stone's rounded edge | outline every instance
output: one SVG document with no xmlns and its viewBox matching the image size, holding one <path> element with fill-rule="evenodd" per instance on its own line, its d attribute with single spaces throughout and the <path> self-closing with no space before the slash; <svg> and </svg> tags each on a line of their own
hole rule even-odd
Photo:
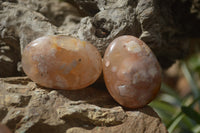
<svg viewBox="0 0 200 133">
<path fill-rule="evenodd" d="M 144 42 L 133 36 L 127 35 L 123 35 L 113 40 L 108 47 L 105 52 L 103 63 L 103 70 L 105 82 L 108 90 L 112 97 L 120 104 L 125 107 L 130 108 L 139 108 L 144 106 L 151 102 L 157 95 L 160 89 L 161 85 L 162 78 L 161 73 L 161 68 L 154 54 L 148 46 Z M 117 67 L 114 70 L 113 67 Z"/>
<path fill-rule="evenodd" d="M 0 133 L 11 133 L 11 131 L 4 125 L 0 124 Z"/>
<path fill-rule="evenodd" d="M 66 35 L 47 35 L 49 36 L 44 36 L 37 39 L 29 43 L 25 48 L 22 57 L 22 64 L 24 71 L 28 77 L 37 83 L 43 86 L 50 88 L 60 89 L 75 90 L 84 88 L 92 84 L 98 79 L 102 72 L 102 61 L 101 56 L 96 47 L 90 43 L 86 41 L 73 37 Z M 66 82 L 67 86 L 67 88 L 64 82 L 68 79 L 69 79 L 69 75 L 68 77 L 59 74 L 56 76 L 62 76 L 62 84 L 61 84 L 59 79 L 59 86 L 57 85 L 53 85 L 54 83 L 49 77 L 52 73 L 56 74 L 55 70 L 59 68 L 57 68 L 52 71 L 47 70 L 52 67 L 51 66 L 49 67 L 48 63 L 54 65 L 59 64 L 57 63 L 62 63 L 59 69 L 63 69 L 63 73 L 65 74 L 72 73 L 70 74 L 80 82 L 85 80 L 85 83 L 80 83 L 79 87 L 73 87 L 77 85 L 70 86 L 70 84 Z M 82 74 L 86 72 L 86 74 L 88 73 L 86 69 L 91 73 L 91 72 L 96 73 L 89 77 L 88 81 L 86 81 L 82 75 L 82 79 L 77 79 L 78 77 L 77 76 Z M 76 60 L 73 60 L 70 65 L 69 62 L 64 64 L 61 62 L 66 62 L 65 59 L 57 56 L 65 56 L 68 57 L 66 56 L 68 52 L 72 57 L 66 58 L 66 60 L 71 60 L 70 58 L 75 59 L 76 57 L 79 58 L 75 63 L 72 62 Z M 76 66 L 82 64 L 82 68 L 85 70 L 81 72 L 78 72 L 80 70 L 76 70 L 77 72 L 73 72 L 73 73 L 70 71 L 76 71 L 71 69 L 76 69 Z M 37 79 L 44 77 L 45 79 L 44 75 L 45 75 L 48 81 L 48 83 L 44 83 L 44 81 Z M 63 49 L 65 53 L 58 55 L 59 51 L 63 51 Z M 32 72 L 38 77 L 34 79 L 34 75 L 29 74 Z M 51 57 L 55 59 L 49 59 L 48 56 L 53 56 Z M 66 71 L 64 71 L 65 67 L 67 66 Z M 52 60 L 55 60 L 54 63 L 52 63 Z M 31 52 L 31 47 L 33 52 L 32 54 Z M 44 63 L 45 65 L 47 67 L 44 67 Z M 74 75 L 77 73 L 79 75 Z M 30 63 L 33 63 L 31 66 Z M 36 66 L 33 65 L 34 63 Z M 82 55 L 83 58 L 81 58 Z M 80 66 L 79 69 L 81 69 Z M 57 79 L 56 82 L 58 82 Z M 59 59 L 61 58 L 62 60 Z M 89 70 L 92 69 L 94 70 Z"/>
</svg>

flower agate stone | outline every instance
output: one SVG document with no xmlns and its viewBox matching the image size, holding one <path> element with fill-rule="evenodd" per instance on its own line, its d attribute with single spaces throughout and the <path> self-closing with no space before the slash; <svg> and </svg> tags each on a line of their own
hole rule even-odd
<svg viewBox="0 0 200 133">
<path fill-rule="evenodd" d="M 11 131 L 4 125 L 0 124 L 0 133 L 11 133 Z"/>
<path fill-rule="evenodd" d="M 142 41 L 135 37 L 131 36 L 126 36 L 126 35 L 117 38 L 113 40 L 106 50 L 103 61 L 103 69 L 104 79 L 109 92 L 116 101 L 120 104 L 126 107 L 131 108 L 136 108 L 141 107 L 147 104 L 154 99 L 159 91 L 161 83 L 161 69 L 159 64 L 156 58 L 153 53 L 147 45 Z"/>
<path fill-rule="evenodd" d="M 79 89 L 86 87 L 90 85 L 96 81 L 100 75 L 102 71 L 102 61 L 101 56 L 97 49 L 91 44 L 85 41 L 74 38 L 68 36 L 60 35 L 53 36 L 45 36 L 37 39 L 33 41 L 25 47 L 22 58 L 22 63 L 23 69 L 27 76 L 35 82 L 41 85 L 49 88 L 60 89 L 72 90 Z"/>
</svg>

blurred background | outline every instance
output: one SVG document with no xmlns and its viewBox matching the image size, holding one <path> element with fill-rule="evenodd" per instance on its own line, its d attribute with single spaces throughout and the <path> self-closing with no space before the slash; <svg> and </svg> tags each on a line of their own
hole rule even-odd
<svg viewBox="0 0 200 133">
<path fill-rule="evenodd" d="M 161 118 L 162 120 L 165 124 L 169 132 L 170 133 L 200 133 L 200 40 L 199 43 L 193 44 L 190 45 L 190 53 L 187 57 L 183 59 L 178 61 L 174 64 L 168 69 L 164 71 L 163 77 L 163 81 L 160 94 L 159 95 L 156 100 L 150 103 L 150 105 L 158 114 Z"/>
</svg>

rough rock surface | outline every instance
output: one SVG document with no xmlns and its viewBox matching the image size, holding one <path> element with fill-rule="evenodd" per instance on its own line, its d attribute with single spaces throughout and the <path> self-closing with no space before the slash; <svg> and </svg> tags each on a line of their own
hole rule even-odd
<svg viewBox="0 0 200 133">
<path fill-rule="evenodd" d="M 43 133 L 88 133 L 92 132 L 101 133 L 109 133 L 122 132 L 131 133 L 135 132 L 152 133 L 166 133 L 167 131 L 164 125 L 161 121 L 157 114 L 148 106 L 139 109 L 133 110 L 124 109 L 114 101 L 103 86 L 96 85 L 86 88 L 82 90 L 75 91 L 71 91 L 55 90 L 44 88 L 37 85 L 25 77 L 15 77 L 11 78 L 0 78 L 0 119 L 1 123 L 7 125 L 13 132 L 20 133 L 34 133 L 38 132 Z"/>
<path fill-rule="evenodd" d="M 66 32 L 75 26 L 77 22 L 79 22 L 78 12 L 74 7 L 69 4 L 64 2 L 60 3 L 54 0 L 49 1 L 47 0 L 39 1 L 41 0 L 9 0 L 4 2 L 0 0 L 0 58 L 0 64 L 1 68 L 0 73 L 0 77 L 3 77 L 19 75 L 20 67 L 21 54 L 24 47 L 31 41 L 39 37 L 46 35 L 61 34 L 58 28 L 61 24 L 65 25 Z M 1 51 L 4 50 L 4 44 L 11 49 L 13 49 L 6 52 L 6 53 Z M 15 66 L 15 68 L 12 67 Z M 18 66 L 18 70 L 17 69 Z"/>
<path fill-rule="evenodd" d="M 8 43 L 6 43 L 0 40 L 0 77 L 16 76 L 20 74 L 18 70 L 17 71 L 18 67 L 18 64 L 21 59 L 20 48 L 18 44 L 13 41 L 12 44 L 8 45 Z"/>
<path fill-rule="evenodd" d="M 15 67 L 15 69 L 10 69 L 4 73 L 0 71 L 0 76 L 3 77 L 14 75 L 20 75 L 17 72 L 17 67 L 20 67 L 20 54 L 25 46 L 31 41 L 43 35 L 56 34 L 68 34 L 89 41 L 98 48 L 101 53 L 103 54 L 106 48 L 111 41 L 118 36 L 126 34 L 133 35 L 145 41 L 155 53 L 162 67 L 165 68 L 169 67 L 175 60 L 183 57 L 186 55 L 190 39 L 197 38 L 200 36 L 199 29 L 200 31 L 200 21 L 199 0 L 167 0 L 163 1 L 159 0 L 93 0 L 33 0 L 0 0 L 0 38 L 1 42 L 12 49 L 16 48 L 14 53 L 10 51 L 11 57 L 1 52 L 0 55 L 0 62 L 2 70 L 7 70 L 8 64 L 10 68 Z M 72 4 L 71 5 L 62 1 L 66 1 Z M 3 49 L 1 44 L 0 50 Z M 11 59 L 9 60 L 5 60 L 9 58 Z M 10 61 L 14 61 L 11 64 Z"/>
<path fill-rule="evenodd" d="M 195 9 L 198 8 L 197 1 L 199 0 L 193 0 L 193 5 L 191 0 L 164 0 L 166 1 L 158 0 L 138 0 L 134 1 L 130 0 L 64 0 L 71 3 L 89 17 L 82 18 L 79 26 L 73 34 L 78 35 L 78 37 L 83 39 L 88 40 L 97 46 L 102 53 L 109 43 L 111 41 L 116 37 L 125 34 L 133 35 L 141 39 L 146 42 L 155 53 L 162 67 L 165 68 L 169 67 L 176 59 L 180 59 L 187 55 L 187 51 L 189 44 L 189 40 L 193 38 L 200 37 L 200 25 L 199 27 L 200 19 L 196 17 L 191 12 L 191 7 L 195 5 Z"/>
</svg>

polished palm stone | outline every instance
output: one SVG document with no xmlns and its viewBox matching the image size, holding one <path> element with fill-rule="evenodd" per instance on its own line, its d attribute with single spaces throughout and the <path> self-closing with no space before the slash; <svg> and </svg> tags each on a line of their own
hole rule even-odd
<svg viewBox="0 0 200 133">
<path fill-rule="evenodd" d="M 11 131 L 4 125 L 0 124 L 0 133 L 11 133 Z"/>
<path fill-rule="evenodd" d="M 136 108 L 144 106 L 154 99 L 159 91 L 161 83 L 161 69 L 159 64 L 156 58 L 153 53 L 147 45 L 142 41 L 137 38 L 132 36 L 125 35 L 120 37 L 119 37 L 112 41 L 106 50 L 103 61 L 103 69 L 104 79 L 108 90 L 113 98 L 120 104 L 126 107 L 131 108 Z"/>
<path fill-rule="evenodd" d="M 93 45 L 88 42 L 84 41 L 71 37 L 63 35 L 56 35 L 52 36 L 45 36 L 37 39 L 33 41 L 25 47 L 22 57 L 22 63 L 23 69 L 27 76 L 35 82 L 45 87 L 57 89 L 62 89 L 71 90 L 80 89 L 86 87 L 90 85 L 96 81 L 100 75 L 102 70 L 102 61 L 101 56 L 97 49 Z"/>
</svg>

